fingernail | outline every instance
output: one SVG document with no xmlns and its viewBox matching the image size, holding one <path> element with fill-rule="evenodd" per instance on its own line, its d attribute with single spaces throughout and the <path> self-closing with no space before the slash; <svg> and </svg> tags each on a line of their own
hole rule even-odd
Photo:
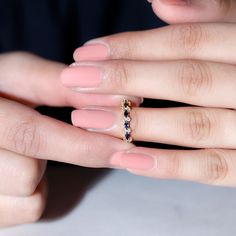
<svg viewBox="0 0 236 236">
<path fill-rule="evenodd" d="M 109 47 L 102 43 L 97 43 L 93 42 L 93 43 L 86 44 L 83 46 L 78 48 L 74 53 L 74 57 L 75 61 L 87 61 L 105 60 L 109 58 Z"/>
<path fill-rule="evenodd" d="M 190 0 L 160 0 L 162 3 L 170 5 L 188 5 L 190 2 Z"/>
<path fill-rule="evenodd" d="M 115 167 L 120 168 L 136 170 L 141 170 L 145 171 L 146 170 L 150 170 L 154 168 L 155 166 L 155 161 L 153 157 L 145 154 L 139 153 L 131 153 L 127 152 L 127 153 L 120 152 L 113 155 L 113 157 L 111 159 L 111 165 Z"/>
<path fill-rule="evenodd" d="M 152 3 L 154 1 L 152 0 L 146 0 L 150 3 Z"/>
<path fill-rule="evenodd" d="M 102 76 L 103 74 L 101 69 L 95 66 L 91 66 L 82 65 L 78 66 L 72 66 L 65 69 L 63 71 L 61 75 L 61 80 L 63 84 L 64 85 L 68 87 L 88 88 L 94 88 L 98 87 L 102 80 Z"/>
<path fill-rule="evenodd" d="M 106 131 L 110 130 L 114 128 L 116 124 L 116 117 L 114 113 L 104 108 L 84 108 L 86 109 L 76 110 L 72 112 L 72 122 L 75 126 L 86 129 L 92 131 Z"/>
</svg>

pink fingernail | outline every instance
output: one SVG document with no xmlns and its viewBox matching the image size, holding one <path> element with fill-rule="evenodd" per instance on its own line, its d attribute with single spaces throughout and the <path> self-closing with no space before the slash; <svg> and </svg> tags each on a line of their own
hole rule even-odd
<svg viewBox="0 0 236 236">
<path fill-rule="evenodd" d="M 74 57 L 75 61 L 92 61 L 101 60 L 105 60 L 109 58 L 109 47 L 102 43 L 89 43 L 77 49 L 76 50 L 74 53 Z"/>
<path fill-rule="evenodd" d="M 145 154 L 139 153 L 117 153 L 111 158 L 111 162 L 112 166 L 119 168 L 122 168 L 136 170 L 150 170 L 155 167 L 155 161 L 153 157 Z"/>
<path fill-rule="evenodd" d="M 188 5 L 190 2 L 190 0 L 160 0 L 162 3 L 170 5 Z"/>
<path fill-rule="evenodd" d="M 116 118 L 115 114 L 112 112 L 104 109 L 104 110 L 98 108 L 94 109 L 93 108 L 89 108 L 89 109 L 76 110 L 72 112 L 72 121 L 73 125 L 89 130 L 94 131 L 104 131 L 109 130 L 115 127 L 116 121 L 115 123 Z"/>
<path fill-rule="evenodd" d="M 65 69 L 63 71 L 61 75 L 61 80 L 64 85 L 68 87 L 88 88 L 93 88 L 98 87 L 102 80 L 102 70 L 94 66 L 73 66 Z"/>
</svg>

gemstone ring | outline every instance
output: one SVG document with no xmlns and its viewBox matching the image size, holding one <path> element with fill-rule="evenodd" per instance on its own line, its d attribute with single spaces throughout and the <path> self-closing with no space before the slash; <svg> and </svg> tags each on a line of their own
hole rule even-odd
<svg viewBox="0 0 236 236">
<path fill-rule="evenodd" d="M 122 109 L 124 120 L 123 118 L 124 132 L 124 136 L 123 138 L 125 142 L 130 143 L 132 142 L 132 138 L 131 134 L 132 130 L 131 129 L 131 115 L 130 115 L 132 108 L 132 104 L 130 100 L 126 99 L 125 98 L 122 102 Z"/>
</svg>

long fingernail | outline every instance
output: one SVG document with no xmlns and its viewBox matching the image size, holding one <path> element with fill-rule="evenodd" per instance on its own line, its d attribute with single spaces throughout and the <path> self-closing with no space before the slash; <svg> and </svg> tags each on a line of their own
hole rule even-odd
<svg viewBox="0 0 236 236">
<path fill-rule="evenodd" d="M 113 157 L 111 159 L 111 165 L 117 168 L 121 168 L 135 170 L 141 170 L 145 171 L 146 170 L 150 170 L 154 168 L 155 166 L 155 161 L 153 157 L 145 154 L 139 153 L 133 153 L 125 152 L 127 153 L 120 152 L 113 155 Z"/>
<path fill-rule="evenodd" d="M 80 110 L 76 110 L 72 112 L 72 122 L 75 126 L 86 129 L 92 131 L 107 131 L 112 129 L 115 128 L 116 124 L 116 116 L 113 112 L 108 110 L 105 108 L 87 108 Z"/>
<path fill-rule="evenodd" d="M 83 46 L 78 48 L 74 53 L 74 57 L 75 61 L 94 61 L 105 60 L 109 58 L 110 50 L 109 52 L 109 47 L 103 43 L 95 42 L 88 43 Z"/>
<path fill-rule="evenodd" d="M 75 87 L 83 89 L 84 88 L 90 88 L 90 89 L 98 87 L 102 81 L 103 74 L 101 69 L 95 66 L 81 65 L 77 65 L 79 66 L 72 66 L 65 69 L 63 71 L 61 75 L 61 80 L 63 84 L 64 85 L 68 87 Z"/>
<path fill-rule="evenodd" d="M 190 2 L 190 0 L 160 0 L 162 3 L 170 5 L 188 5 Z"/>
</svg>

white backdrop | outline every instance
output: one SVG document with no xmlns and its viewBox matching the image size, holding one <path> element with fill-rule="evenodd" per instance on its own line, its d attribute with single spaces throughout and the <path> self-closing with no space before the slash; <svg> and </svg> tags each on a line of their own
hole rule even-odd
<svg viewBox="0 0 236 236">
<path fill-rule="evenodd" d="M 217 236 L 236 236 L 236 189 L 228 188 L 213 187 L 185 182 L 156 180 L 135 176 L 120 170 L 115 171 L 93 170 L 67 166 L 55 166 L 48 169 L 50 184 L 50 196 L 47 210 L 41 222 L 29 225 L 19 226 L 13 228 L 0 231 L 0 236 L 39 236 L 44 235 L 57 236 L 61 235 L 100 236 Z"/>
</svg>

